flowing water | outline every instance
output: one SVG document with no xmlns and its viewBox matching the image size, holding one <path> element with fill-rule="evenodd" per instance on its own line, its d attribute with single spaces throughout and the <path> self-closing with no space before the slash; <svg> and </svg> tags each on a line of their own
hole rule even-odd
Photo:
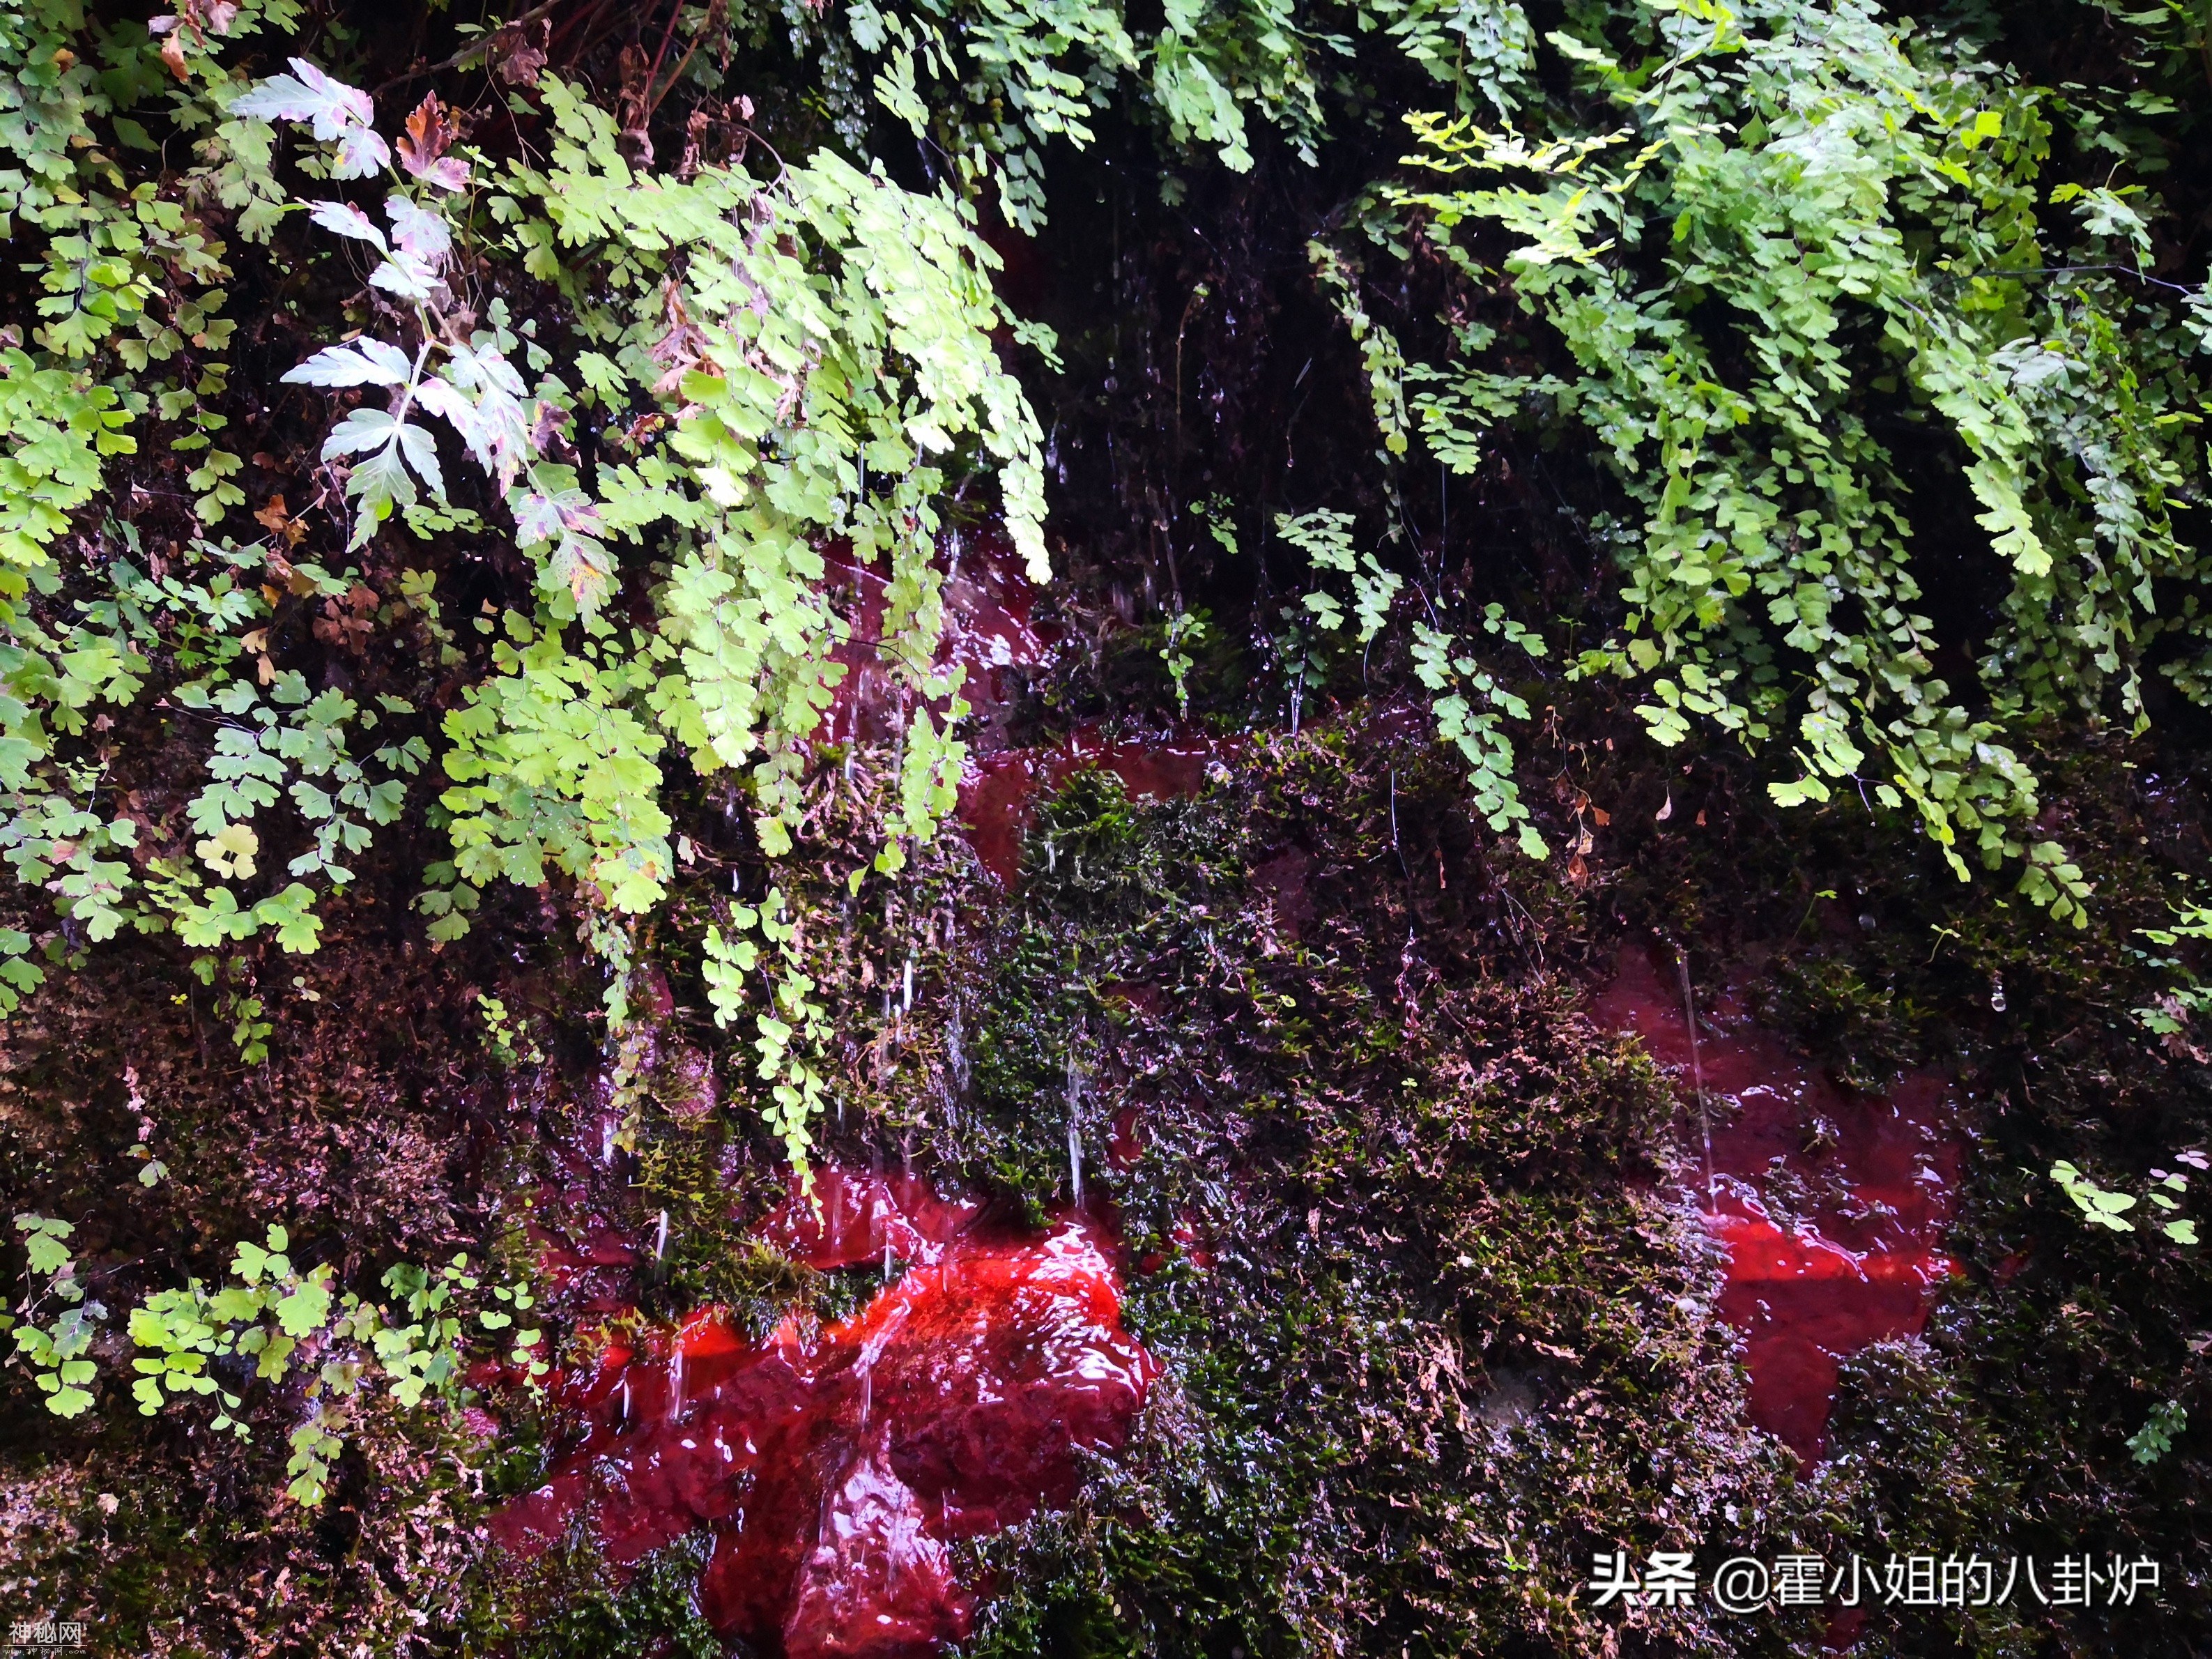
<svg viewBox="0 0 2212 1659">
<path fill-rule="evenodd" d="M 1009 747 L 1005 727 L 1019 689 L 1017 677 L 1046 664 L 1056 636 L 1034 619 L 1038 594 L 1000 526 L 988 523 L 946 534 L 939 545 L 945 623 L 934 665 L 966 671 L 961 693 L 976 717 L 965 733 L 971 752 L 959 792 L 958 814 L 983 865 L 1009 890 L 1018 878 L 1021 839 L 1038 793 L 1056 789 L 1078 770 L 1093 765 L 1117 775 L 1133 799 L 1159 799 L 1196 793 L 1210 763 L 1232 745 L 1185 732 L 1163 739 L 1109 740 L 1085 727 L 1044 748 Z M 842 543 L 825 550 L 826 586 L 849 623 L 849 635 L 831 653 L 847 667 L 824 722 L 823 738 L 848 744 L 879 742 L 894 736 L 902 723 L 901 690 L 883 653 L 882 629 L 886 607 L 886 581 L 880 569 L 856 563 Z"/>
<path fill-rule="evenodd" d="M 518 1553 L 534 1553 L 585 1516 L 608 1559 L 620 1567 L 703 1527 L 713 1540 L 701 1585 L 702 1612 L 719 1632 L 793 1659 L 852 1656 L 911 1659 L 969 1633 L 977 1592 L 961 1582 L 950 1547 L 1071 1501 L 1085 1455 L 1119 1449 L 1157 1374 L 1157 1363 L 1122 1327 L 1115 1239 L 1104 1219 L 1072 1210 L 1042 1232 L 1011 1227 L 909 1176 L 862 1176 L 831 1167 L 816 1172 L 819 1212 L 795 1196 L 763 1221 L 761 1237 L 823 1272 L 897 1260 L 906 1269 L 849 1319 L 826 1327 L 792 1317 L 755 1342 L 712 1308 L 668 1330 L 610 1344 L 597 1365 L 559 1378 L 553 1393 L 578 1425 L 575 1439 L 542 1485 L 495 1516 L 494 1535 Z"/>
<path fill-rule="evenodd" d="M 597 1364 L 557 1378 L 551 1391 L 575 1431 L 544 1483 L 495 1517 L 494 1535 L 520 1553 L 535 1553 L 581 1518 L 617 1569 L 702 1528 L 712 1541 L 700 1589 L 702 1614 L 720 1632 L 788 1659 L 915 1659 L 970 1633 L 977 1589 L 962 1583 L 950 1547 L 1072 1500 L 1085 1455 L 1119 1449 L 1158 1372 L 1155 1360 L 1121 1328 L 1116 1237 L 1101 1212 L 1085 1207 L 1079 1074 L 1070 1069 L 1067 1133 L 1072 1206 L 1042 1232 L 1012 1227 L 914 1177 L 817 1170 L 813 1205 L 795 1195 L 760 1224 L 761 1238 L 823 1273 L 881 1264 L 883 1285 L 857 1314 L 830 1326 L 792 1317 L 756 1342 L 712 1307 L 668 1329 L 610 1340 Z M 963 694 L 979 715 L 959 812 L 985 866 L 1011 888 L 1034 797 L 1088 764 L 1115 772 L 1137 799 L 1195 793 L 1218 746 L 1205 740 L 1109 741 L 1081 731 L 1042 750 L 1006 748 L 1004 726 L 1021 672 L 1043 664 L 1050 640 L 1030 623 L 1035 595 L 1002 533 L 989 526 L 944 539 L 945 629 L 937 665 L 965 667 Z M 853 627 L 836 654 L 847 666 L 823 736 L 846 743 L 882 741 L 898 726 L 898 692 L 880 656 L 884 578 L 831 550 L 829 579 Z M 580 1177 L 548 1190 L 549 1207 L 576 1218 L 568 1237 L 538 1230 L 550 1280 L 601 1313 L 625 1312 L 612 1287 L 643 1254 L 588 1206 Z M 910 961 L 896 992 L 902 1012 L 913 1001 Z"/>
<path fill-rule="evenodd" d="M 945 535 L 939 544 L 943 627 L 934 665 L 940 670 L 958 666 L 965 671 L 961 693 L 976 715 L 985 739 L 1012 703 L 1017 688 L 1012 674 L 1041 665 L 1048 653 L 1050 639 L 1031 622 L 1037 594 L 1002 527 L 988 523 Z M 883 648 L 882 629 L 886 609 L 886 580 L 882 567 L 858 564 L 842 543 L 825 548 L 826 586 L 849 624 L 848 636 L 830 654 L 848 670 L 836 690 L 823 738 L 837 743 L 879 742 L 895 735 L 902 726 L 900 690 Z"/>
<path fill-rule="evenodd" d="M 1821 1459 L 1841 1361 L 1873 1342 L 1919 1333 L 1935 1288 L 1954 1270 L 1942 1248 L 1960 1170 L 1960 1146 L 1948 1085 L 1931 1073 L 1908 1074 L 1881 1097 L 1846 1091 L 1747 1018 L 1739 992 L 1725 987 L 1699 1008 L 1695 1053 L 1677 968 L 1634 949 L 1623 953 L 1616 978 L 1595 999 L 1591 1015 L 1601 1025 L 1638 1034 L 1652 1056 L 1690 1082 L 1694 1064 L 1711 1127 L 1709 1170 L 1700 1168 L 1692 1200 L 1730 1255 L 1720 1313 L 1745 1334 L 1751 1420 L 1789 1444 L 1808 1472 Z"/>
</svg>

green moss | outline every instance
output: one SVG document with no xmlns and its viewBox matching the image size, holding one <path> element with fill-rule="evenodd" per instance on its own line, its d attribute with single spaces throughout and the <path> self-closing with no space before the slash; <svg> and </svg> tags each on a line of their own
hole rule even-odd
<svg viewBox="0 0 2212 1659">
<path fill-rule="evenodd" d="M 496 1600 L 476 1609 L 465 1648 L 471 1651 L 501 1651 L 525 1659 L 726 1659 L 727 1647 L 704 1621 L 697 1607 L 696 1583 L 708 1550 L 703 1533 L 658 1550 L 618 1575 L 605 1566 L 593 1546 L 576 1536 L 504 1574 Z"/>
<path fill-rule="evenodd" d="M 1428 908 L 1403 884 L 1406 842 L 1428 851 L 1453 834 L 1454 780 L 1416 754 L 1357 767 L 1342 737 L 1257 743 L 1234 780 L 1196 802 L 1133 807 L 1108 777 L 1082 777 L 1042 811 L 997 988 L 976 1011 L 975 1126 L 960 1142 L 974 1162 L 1043 1196 L 1066 1191 L 1066 1064 L 1076 1057 L 1087 1161 L 1112 1193 L 1133 1260 L 1127 1316 L 1166 1369 L 1137 1445 L 1097 1469 L 1082 1510 L 981 1547 L 1008 1591 L 991 1606 L 979 1653 L 1497 1652 L 1552 1630 L 1560 1640 L 1596 1639 L 1601 1625 L 1571 1593 L 1595 1548 L 1712 1546 L 1766 1535 L 1796 1514 L 1783 1458 L 1743 1427 L 1727 1338 L 1704 1306 L 1717 1263 L 1700 1229 L 1634 1189 L 1660 1157 L 1672 1099 L 1651 1067 L 1579 1018 L 1574 987 L 1539 969 L 1502 974 L 1466 924 L 1498 878 L 1461 863 L 1462 896 Z M 1104 1154 L 1116 1119 L 1142 1142 L 1134 1168 L 1110 1173 Z M 1292 848 L 1302 883 L 1250 878 Z M 1669 1494 L 1692 1485 L 1714 1501 L 1686 1506 Z"/>
</svg>

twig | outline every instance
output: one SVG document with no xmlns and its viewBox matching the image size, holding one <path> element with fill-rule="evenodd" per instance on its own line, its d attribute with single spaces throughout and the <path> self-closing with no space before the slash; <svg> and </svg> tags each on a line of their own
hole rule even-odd
<svg viewBox="0 0 2212 1659">
<path fill-rule="evenodd" d="M 686 52 L 671 73 L 667 82 L 657 94 L 652 95 L 646 111 L 645 120 L 648 124 L 659 106 L 681 80 L 701 42 L 705 39 L 707 31 L 703 29 L 693 36 Z M 647 91 L 651 94 L 651 82 L 648 78 Z"/>
<path fill-rule="evenodd" d="M 665 59 L 665 55 L 683 12 L 684 0 L 675 0 L 661 40 L 647 72 L 644 90 L 649 95 L 654 81 Z"/>
<path fill-rule="evenodd" d="M 428 77 L 448 70 L 465 67 L 487 52 L 494 38 L 507 30 L 522 28 L 556 10 L 562 0 L 542 0 L 540 3 L 516 17 L 502 22 L 445 60 L 398 75 L 373 89 L 373 97 L 417 79 Z"/>
<path fill-rule="evenodd" d="M 711 6 L 701 28 L 692 36 L 686 51 L 658 94 L 654 93 L 653 85 L 677 21 L 680 20 L 685 0 L 678 1 L 646 81 L 647 100 L 640 125 L 648 127 L 653 113 L 681 80 L 701 42 L 705 39 L 715 18 L 717 8 Z"/>
<path fill-rule="evenodd" d="M 2181 295 L 2191 295 L 2198 289 L 2154 276 L 2136 267 L 2116 264 L 2089 264 L 2014 268 L 2002 267 L 1984 267 L 1978 270 L 1942 272 L 1937 275 L 1954 282 L 1984 277 L 2019 278 L 2075 274 L 2117 274 L 2133 277 L 2147 284 Z"/>
</svg>

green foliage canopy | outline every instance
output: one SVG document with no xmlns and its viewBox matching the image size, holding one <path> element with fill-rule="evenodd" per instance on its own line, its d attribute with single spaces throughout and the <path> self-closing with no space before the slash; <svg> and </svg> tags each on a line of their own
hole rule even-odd
<svg viewBox="0 0 2212 1659">
<path fill-rule="evenodd" d="M 831 541 L 887 573 L 886 650 L 904 702 L 879 871 L 948 811 L 961 758 L 959 686 L 934 665 L 943 603 L 932 552 L 946 494 L 987 472 L 1033 573 L 1044 574 L 1042 434 L 1005 349 L 978 204 L 1036 230 L 1053 162 L 1115 123 L 1157 145 L 1170 201 L 1195 167 L 1309 167 L 1334 144 L 1388 161 L 1310 226 L 1313 283 L 1338 310 L 1372 392 L 1380 467 L 1477 469 L 1510 427 L 1587 446 L 1614 494 L 1589 532 L 1620 574 L 1617 606 L 1566 672 L 1624 681 L 1661 746 L 1707 732 L 1780 756 L 1772 794 L 1787 805 L 1852 792 L 1932 837 L 1957 870 L 2004 869 L 2057 916 L 2081 919 L 2087 889 L 2040 815 L 2027 744 L 2056 721 L 2146 720 L 2145 672 L 2210 694 L 2195 540 L 2205 289 L 2159 273 L 2157 167 L 2191 64 L 2185 19 L 2135 18 L 2131 88 L 2045 88 L 2007 62 L 1978 14 L 1921 26 L 1859 3 L 1578 1 L 1542 18 L 1505 1 L 1174 4 L 1146 28 L 1110 3 L 683 9 L 676 73 L 626 62 L 614 90 L 568 77 L 512 27 L 482 33 L 438 74 L 481 85 L 536 136 L 495 156 L 432 94 L 408 113 L 347 80 L 365 45 L 293 0 L 190 5 L 146 27 L 99 21 L 70 0 L 23 0 L 0 21 L 0 215 L 33 260 L 37 312 L 0 347 L 0 851 L 58 918 L 0 931 L 0 1007 L 73 952 L 136 928 L 216 952 L 259 937 L 305 951 L 380 833 L 417 820 L 446 839 L 418 900 L 434 939 L 460 936 L 493 883 L 568 884 L 612 966 L 618 1019 L 632 921 L 663 902 L 680 854 L 677 798 L 703 779 L 738 780 L 763 854 L 783 855 L 848 626 L 824 589 Z M 1407 573 L 1328 507 L 1278 521 L 1312 575 L 1276 641 L 1300 688 L 1331 656 L 1395 635 L 1492 830 L 1545 851 L 1514 776 L 1518 674 L 1551 653 L 1557 622 L 1494 601 L 1414 621 Z M 774 1121 L 797 1152 L 823 1097 L 818 1024 L 773 902 L 732 903 L 704 940 L 720 1018 L 752 1018 Z M 1942 672 L 1904 444 L 1955 459 L 1999 584 L 1968 678 Z M 247 501 L 247 421 L 283 388 L 319 426 L 299 507 Z M 713 100 L 777 29 L 811 81 L 804 157 L 773 149 L 748 99 Z M 307 623 L 331 642 L 407 635 L 420 672 L 369 689 L 310 675 L 283 645 Z M 437 591 L 454 541 L 528 573 L 464 617 Z M 241 382 L 239 287 L 274 301 L 294 356 Z M 655 161 L 655 112 L 681 82 L 695 105 L 680 157 Z M 153 439 L 185 495 L 167 520 L 137 501 Z M 901 131 L 921 141 L 932 187 L 896 183 L 877 149 Z M 149 799 L 182 769 L 202 775 L 173 811 Z"/>
</svg>

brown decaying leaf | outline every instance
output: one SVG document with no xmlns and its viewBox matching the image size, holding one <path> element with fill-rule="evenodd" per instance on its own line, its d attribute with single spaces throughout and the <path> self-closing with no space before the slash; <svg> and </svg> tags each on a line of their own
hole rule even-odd
<svg viewBox="0 0 2212 1659">
<path fill-rule="evenodd" d="M 396 146 L 404 167 L 410 175 L 446 190 L 460 190 L 467 182 L 467 164 L 446 154 L 461 135 L 459 119 L 431 93 L 406 117 L 405 131 Z"/>
<path fill-rule="evenodd" d="M 550 39 L 550 21 L 541 19 L 537 27 L 537 39 L 533 41 L 526 29 L 513 26 L 504 27 L 493 35 L 487 49 L 487 61 L 493 75 L 500 82 L 514 87 L 534 86 L 546 64 Z"/>
<path fill-rule="evenodd" d="M 255 520 L 274 533 L 282 537 L 287 547 L 296 546 L 307 533 L 305 524 L 290 514 L 283 494 L 278 493 L 271 495 L 263 507 L 253 514 Z"/>
<path fill-rule="evenodd" d="M 364 654 L 374 629 L 379 596 L 364 584 L 356 583 L 343 598 L 325 600 L 320 616 L 313 623 L 313 632 L 317 638 L 357 656 Z"/>
</svg>

